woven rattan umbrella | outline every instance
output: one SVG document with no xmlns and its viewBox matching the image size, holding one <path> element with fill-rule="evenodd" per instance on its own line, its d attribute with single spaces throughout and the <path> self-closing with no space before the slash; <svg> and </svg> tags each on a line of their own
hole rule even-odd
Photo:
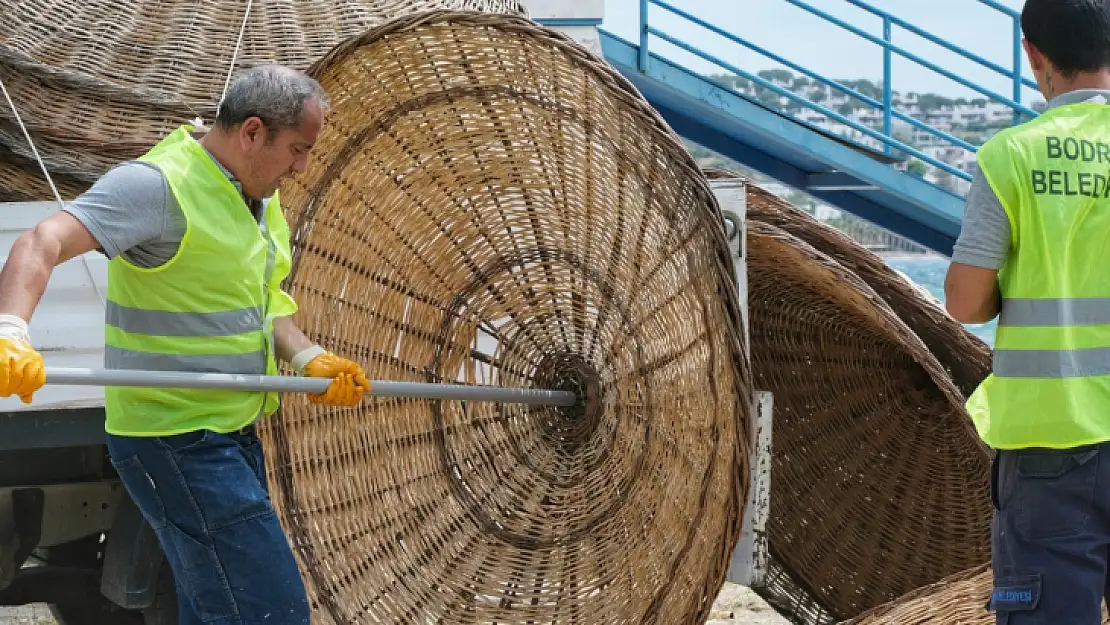
<svg viewBox="0 0 1110 625">
<path fill-rule="evenodd" d="M 484 382 L 504 386 L 574 388 L 590 399 L 577 410 L 410 400 L 367 400 L 360 409 L 328 409 L 288 395 L 280 414 L 263 425 L 275 504 L 296 547 L 319 623 L 645 623 L 702 625 L 718 591 L 740 526 L 747 481 L 746 442 L 750 392 L 734 274 L 720 213 L 708 185 L 681 144 L 626 80 L 566 37 L 518 17 L 439 12 L 396 20 L 338 48 L 311 69 L 334 103 L 308 172 L 281 188 L 295 247 L 289 290 L 302 306 L 297 321 L 315 341 L 364 361 L 371 379 Z"/>
<path fill-rule="evenodd" d="M 953 576 L 913 591 L 889 603 L 875 608 L 849 621 L 845 621 L 841 625 L 879 625 L 902 624 L 925 625 L 995 625 L 995 614 L 985 609 L 989 599 L 993 580 L 990 563 L 951 575 Z M 1103 607 L 1103 624 L 1110 624 L 1110 617 Z"/>
<path fill-rule="evenodd" d="M 40 200 L 53 197 L 53 193 L 39 165 L 33 161 L 9 152 L 0 145 L 0 202 L 10 202 Z M 88 183 L 74 179 L 70 176 L 62 173 L 52 172 L 52 180 L 63 200 L 71 200 L 89 187 Z"/>
<path fill-rule="evenodd" d="M 212 108 L 219 98 L 236 45 L 242 31 L 236 66 L 248 66 L 263 62 L 274 62 L 298 68 L 306 67 L 343 40 L 398 17 L 436 8 L 527 15 L 521 0 L 253 0 L 161 0 L 157 3 L 138 0 L 0 0 L 0 41 L 7 57 L 18 57 L 129 89 L 141 88 L 159 94 L 163 99 L 194 107 Z"/>
<path fill-rule="evenodd" d="M 174 127 L 200 117 L 211 123 L 243 28 L 234 69 L 275 61 L 302 70 L 343 40 L 398 16 L 435 8 L 449 8 L 524 15 L 526 11 L 519 0 L 213 0 L 165 0 L 158 2 L 106 0 L 0 0 L 0 75 L 49 170 L 90 183 L 116 163 L 139 156 Z M 0 99 L 0 146 L 26 159 L 34 156 L 23 136 L 14 126 L 15 115 Z M 16 196 L 28 187 L 0 170 L 0 195 Z"/>
<path fill-rule="evenodd" d="M 838 619 L 847 618 L 918 587 L 989 560 L 989 456 L 963 411 L 961 395 L 929 350 L 868 285 L 832 259 L 784 231 L 758 221 L 748 221 L 749 312 L 754 386 L 774 393 L 773 457 L 768 539 L 772 557 L 793 585 L 768 588 L 775 605 L 816 603 Z"/>
<path fill-rule="evenodd" d="M 881 257 L 856 243 L 842 233 L 819 222 L 765 189 L 749 183 L 746 194 L 748 218 L 776 226 L 804 241 L 835 260 L 847 270 L 855 274 L 889 304 L 898 317 L 920 338 L 950 375 L 964 397 L 968 396 L 990 372 L 992 355 L 989 346 L 948 315 L 930 299 L 923 297 L 913 285 L 882 261 Z"/>
</svg>

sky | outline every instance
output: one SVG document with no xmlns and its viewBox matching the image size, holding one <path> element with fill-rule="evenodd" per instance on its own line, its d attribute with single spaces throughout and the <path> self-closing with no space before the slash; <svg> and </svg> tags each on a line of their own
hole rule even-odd
<svg viewBox="0 0 1110 625">
<path fill-rule="evenodd" d="M 883 48 L 784 0 L 668 0 L 672 5 L 826 77 L 836 79 L 865 78 L 880 82 L 883 75 Z M 1013 64 L 1013 18 L 975 0 L 867 0 L 875 7 L 1010 70 Z M 695 45 L 722 60 L 752 73 L 782 66 L 757 53 L 679 17 L 654 4 L 649 8 L 649 23 L 672 36 Z M 951 72 L 1006 97 L 1012 97 L 1012 79 L 955 54 L 895 24 L 892 34 L 893 43 Z M 898 91 L 930 92 L 952 97 L 979 97 L 983 95 L 894 53 L 892 65 L 892 87 Z M 605 0 L 606 17 L 602 28 L 624 38 L 638 42 L 639 0 Z M 847 0 L 805 0 L 808 4 L 881 38 L 882 19 L 850 4 Z M 653 36 L 648 48 L 700 71 L 724 71 Z M 1022 104 L 1044 99 L 1034 89 L 1023 89 Z M 999 0 L 999 3 L 1019 11 L 1025 0 Z M 1033 78 L 1022 51 L 1023 76 Z"/>
</svg>

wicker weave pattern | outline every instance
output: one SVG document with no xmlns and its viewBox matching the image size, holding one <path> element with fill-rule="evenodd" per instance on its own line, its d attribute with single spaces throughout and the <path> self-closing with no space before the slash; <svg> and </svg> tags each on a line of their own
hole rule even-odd
<svg viewBox="0 0 1110 625">
<path fill-rule="evenodd" d="M 10 52 L 46 65 L 78 72 L 121 86 L 139 85 L 191 106 L 212 106 L 219 97 L 248 5 L 245 0 L 198 1 L 188 0 L 161 0 L 155 3 L 138 0 L 0 0 L 0 41 Z M 252 3 L 237 62 L 238 67 L 271 61 L 303 69 L 343 40 L 396 17 L 437 8 L 527 15 L 526 8 L 517 0 L 259 0 Z"/>
<path fill-rule="evenodd" d="M 53 193 L 38 164 L 6 151 L 0 146 L 0 202 L 37 201 L 54 198 Z M 51 173 L 52 178 L 57 189 L 63 200 L 72 200 L 89 187 L 88 183 L 76 180 L 67 175 Z"/>
<path fill-rule="evenodd" d="M 868 611 L 849 621 L 844 621 L 841 625 L 888 625 L 892 624 L 935 625 L 994 625 L 996 621 L 994 613 L 985 609 L 990 596 L 993 580 L 991 564 L 987 564 L 957 573 L 936 583 L 920 588 L 893 601 Z M 1110 616 L 1103 606 L 1103 625 L 1110 624 Z"/>
<path fill-rule="evenodd" d="M 963 412 L 961 394 L 923 344 L 868 285 L 827 256 L 778 228 L 756 221 L 748 221 L 749 309 L 755 386 L 775 394 L 775 424 L 769 540 L 771 553 L 795 583 L 836 618 L 847 618 L 918 587 L 989 559 L 989 457 Z"/>
<path fill-rule="evenodd" d="M 212 123 L 247 5 L 246 0 L 195 1 L 39 0 L 0 0 L 0 74 L 51 173 L 90 183 L 120 161 L 138 157 L 171 129 L 199 117 Z M 253 3 L 235 68 L 239 69 L 264 62 L 277 62 L 303 69 L 345 39 L 398 16 L 435 8 L 445 8 L 525 15 L 527 9 L 517 0 L 258 0 Z M 0 148 L 29 159 L 34 156 L 21 133 L 0 129 Z M 0 171 L 0 196 L 18 196 L 30 186 L 24 178 L 17 179 L 8 166 Z M 0 101 L 0 125 L 14 126 L 14 114 Z"/>
<path fill-rule="evenodd" d="M 568 38 L 516 17 L 438 12 L 400 19 L 340 47 L 312 68 L 334 105 L 307 173 L 281 188 L 296 247 L 289 289 L 302 306 L 297 321 L 315 341 L 366 362 L 370 378 L 480 382 L 514 386 L 579 388 L 592 399 L 580 410 L 405 400 L 367 400 L 359 410 L 325 409 L 292 395 L 262 432 L 270 453 L 274 499 L 306 574 L 317 623 L 617 623 L 702 624 L 721 584 L 739 529 L 747 482 L 746 443 L 750 390 L 734 276 L 719 208 L 687 152 L 627 82 Z"/>
<path fill-rule="evenodd" d="M 881 257 L 857 244 L 842 233 L 817 221 L 773 194 L 755 185 L 749 185 L 747 195 L 748 218 L 774 225 L 799 238 L 835 260 L 847 270 L 856 275 L 886 301 L 902 321 L 918 335 L 952 378 L 964 397 L 968 397 L 991 370 L 991 350 L 985 343 L 920 294 L 913 286 L 884 263 Z"/>
</svg>

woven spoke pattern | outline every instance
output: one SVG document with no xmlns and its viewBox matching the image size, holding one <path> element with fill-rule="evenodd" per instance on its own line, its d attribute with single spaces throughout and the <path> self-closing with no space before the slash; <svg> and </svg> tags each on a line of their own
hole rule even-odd
<svg viewBox="0 0 1110 625">
<path fill-rule="evenodd" d="M 71 199 L 115 164 L 141 155 L 173 128 L 199 117 L 212 124 L 247 7 L 247 0 L 161 0 L 155 3 L 138 0 L 0 0 L 0 75 L 51 174 L 70 179 L 64 199 Z M 342 41 L 396 17 L 432 9 L 451 9 L 527 15 L 520 0 L 255 0 L 251 7 L 234 69 L 275 61 L 302 70 Z M 51 199 L 48 185 L 27 184 L 28 176 L 42 177 L 41 171 L 31 170 L 0 155 L 8 164 L 0 170 L 0 197 L 32 200 Z M 7 104 L 0 99 L 0 148 L 26 160 L 34 157 Z"/>
<path fill-rule="evenodd" d="M 962 407 L 962 397 L 935 358 L 870 287 L 827 256 L 780 229 L 757 221 L 748 221 L 749 306 L 754 386 L 774 393 L 775 422 L 768 540 L 772 556 L 810 598 L 837 618 L 847 618 L 918 587 L 989 560 L 989 455 L 978 439 Z M 778 606 L 792 602 L 779 596 Z"/>
<path fill-rule="evenodd" d="M 264 426 L 275 503 L 296 547 L 314 605 L 314 623 L 616 623 L 703 624 L 724 577 L 746 497 L 750 375 L 743 353 L 741 320 L 720 210 L 704 178 L 673 134 L 627 82 L 573 41 L 522 18 L 434 11 L 393 21 L 337 48 L 310 69 L 332 97 L 333 107 L 308 171 L 280 191 L 293 234 L 294 267 L 288 288 L 302 307 L 296 321 L 316 342 L 364 362 L 370 379 L 457 382 L 576 390 L 585 400 L 575 409 L 370 398 L 358 409 L 323 408 L 292 395 Z"/>
</svg>

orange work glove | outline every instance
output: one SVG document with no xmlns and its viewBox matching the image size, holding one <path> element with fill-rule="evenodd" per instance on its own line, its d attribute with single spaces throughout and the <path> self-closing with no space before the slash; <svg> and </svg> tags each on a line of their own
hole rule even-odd
<svg viewBox="0 0 1110 625">
<path fill-rule="evenodd" d="M 42 356 L 28 342 L 9 336 L 0 335 L 0 397 L 8 397 L 14 394 L 19 396 L 23 403 L 31 403 L 33 394 L 45 384 L 45 368 Z"/>
<path fill-rule="evenodd" d="M 359 404 L 364 393 L 370 391 L 370 383 L 361 367 L 353 361 L 325 352 L 314 357 L 305 365 L 303 373 L 309 377 L 328 377 L 335 378 L 325 393 L 318 395 L 309 395 L 309 399 L 312 403 L 353 407 Z"/>
</svg>

